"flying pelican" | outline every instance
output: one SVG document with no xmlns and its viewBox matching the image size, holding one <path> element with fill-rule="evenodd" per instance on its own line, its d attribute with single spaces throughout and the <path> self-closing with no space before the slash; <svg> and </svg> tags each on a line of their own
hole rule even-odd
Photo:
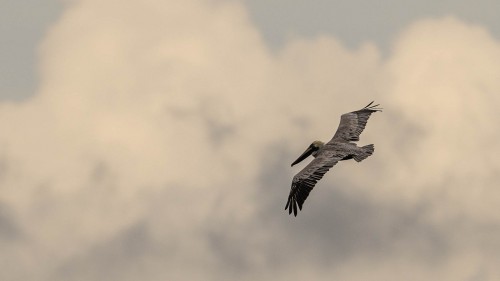
<svg viewBox="0 0 500 281">
<path fill-rule="evenodd" d="M 338 129 L 332 139 L 326 144 L 320 141 L 314 141 L 297 160 L 290 165 L 293 166 L 311 155 L 315 158 L 307 166 L 294 176 L 285 209 L 289 209 L 289 214 L 293 213 L 297 217 L 297 207 L 301 210 L 304 202 L 315 185 L 323 176 L 323 175 L 339 161 L 353 159 L 358 162 L 362 161 L 374 152 L 374 144 L 358 147 L 354 142 L 359 141 L 359 136 L 364 129 L 371 114 L 382 109 L 376 107 L 380 104 L 372 105 L 373 101 L 360 110 L 347 113 L 342 115 Z"/>
</svg>

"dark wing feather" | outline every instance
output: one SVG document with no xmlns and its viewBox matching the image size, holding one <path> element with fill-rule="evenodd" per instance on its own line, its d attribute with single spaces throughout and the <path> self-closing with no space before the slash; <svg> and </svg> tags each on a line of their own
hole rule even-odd
<svg viewBox="0 0 500 281">
<path fill-rule="evenodd" d="M 378 104 L 373 106 L 373 101 L 361 110 L 359 110 L 344 114 L 341 116 L 341 120 L 338 128 L 336 132 L 331 141 L 343 141 L 347 142 L 352 141 L 359 141 L 359 137 L 364 129 L 369 118 L 372 113 L 379 111 L 381 111 L 381 108 L 377 108 Z"/>
<path fill-rule="evenodd" d="M 291 189 L 285 209 L 289 209 L 289 214 L 293 212 L 296 217 L 297 215 L 297 206 L 301 210 L 304 202 L 315 185 L 323 176 L 323 175 L 339 161 L 348 154 L 344 152 L 332 151 L 324 151 L 310 163 L 293 178 Z"/>
</svg>

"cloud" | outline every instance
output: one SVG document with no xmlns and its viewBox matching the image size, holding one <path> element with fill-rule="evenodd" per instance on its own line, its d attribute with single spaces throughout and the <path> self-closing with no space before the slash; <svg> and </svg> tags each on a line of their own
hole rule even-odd
<svg viewBox="0 0 500 281">
<path fill-rule="evenodd" d="M 417 21 L 399 36 L 388 59 L 382 59 L 376 46 L 369 43 L 353 51 L 334 38 L 325 36 L 310 40 L 296 38 L 274 53 L 268 49 L 240 3 L 227 1 L 115 1 L 82 0 L 71 3 L 40 47 L 40 85 L 36 96 L 23 102 L 0 104 L 0 127 L 3 132 L 0 171 L 2 209 L 9 210 L 0 216 L 0 239 L 22 237 L 0 255 L 20 265 L 5 272 L 2 280 L 208 280 L 283 280 L 287 279 L 342 280 L 431 280 L 494 280 L 498 274 L 499 249 L 498 176 L 496 109 L 498 105 L 500 44 L 482 28 L 450 18 Z M 288 168 L 295 155 L 315 138 L 330 139 L 340 114 L 363 106 L 373 99 L 381 102 L 386 111 L 374 115 L 362 137 L 362 143 L 375 142 L 376 154 L 360 164 L 348 162 L 336 167 L 317 185 L 297 219 L 289 217 L 283 210 L 291 178 L 297 170 Z"/>
<path fill-rule="evenodd" d="M 434 215 L 439 216 L 465 216 L 477 220 L 495 221 L 499 219 L 497 213 L 492 211 L 500 198 L 500 194 L 494 183 L 500 179 L 497 175 L 500 164 L 495 156 L 500 147 L 494 140 L 498 132 L 490 129 L 497 119 L 495 112 L 500 101 L 495 92 L 500 88 L 500 84 L 495 78 L 500 71 L 495 62 L 500 60 L 500 52 L 497 42 L 484 30 L 477 26 L 464 25 L 451 17 L 438 22 L 434 21 L 423 21 L 409 28 L 395 46 L 395 54 L 387 64 L 389 74 L 394 80 L 390 97 L 392 102 L 402 108 L 403 118 L 409 120 L 420 133 L 418 137 L 403 155 L 412 155 L 405 159 L 405 168 L 400 169 L 400 178 L 413 178 L 406 186 L 408 200 L 419 200 L 423 197 L 438 198 L 441 205 Z M 457 34 L 467 35 L 466 40 Z"/>
</svg>

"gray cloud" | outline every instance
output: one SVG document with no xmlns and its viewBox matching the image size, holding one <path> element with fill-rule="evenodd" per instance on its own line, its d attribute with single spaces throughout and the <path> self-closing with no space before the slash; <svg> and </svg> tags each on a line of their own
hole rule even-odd
<svg viewBox="0 0 500 281">
<path fill-rule="evenodd" d="M 22 239 L 22 233 L 18 225 L 16 225 L 14 216 L 7 206 L 0 202 L 0 240 L 10 242 L 13 240 Z"/>
<path fill-rule="evenodd" d="M 167 260 L 168 249 L 162 249 L 161 244 L 153 240 L 149 234 L 148 225 L 144 223 L 139 222 L 119 232 L 115 235 L 104 241 L 98 243 L 88 248 L 86 252 L 81 255 L 76 256 L 66 261 L 55 270 L 49 280 L 98 280 L 102 279 L 117 280 L 136 280 L 149 270 L 151 270 L 151 266 L 148 262 L 156 260 L 167 265 L 169 261 Z"/>
<path fill-rule="evenodd" d="M 344 189 L 354 188 L 348 180 L 336 180 L 334 185 L 321 184 L 317 187 L 323 195 L 313 193 L 309 199 L 311 207 L 305 205 L 305 210 L 297 220 L 283 219 L 283 215 L 273 211 L 276 207 L 284 204 L 283 190 L 274 188 L 289 185 L 291 176 L 288 168 L 282 164 L 290 161 L 291 155 L 287 153 L 287 157 L 277 157 L 270 162 L 264 161 L 263 173 L 261 181 L 262 189 L 259 193 L 269 195 L 269 202 L 263 206 L 262 216 L 258 221 L 266 221 L 266 227 L 271 227 L 273 231 L 280 234 L 268 244 L 272 248 L 274 244 L 286 249 L 285 245 L 280 245 L 279 240 L 284 240 L 286 245 L 294 245 L 277 260 L 286 260 L 294 257 L 294 251 L 303 255 L 308 253 L 319 263 L 323 263 L 327 266 L 334 265 L 350 258 L 367 255 L 375 257 L 382 254 L 389 254 L 402 249 L 398 247 L 410 247 L 406 250 L 415 251 L 415 256 L 423 261 L 442 258 L 449 246 L 446 240 L 444 230 L 425 222 L 424 215 L 427 207 L 424 203 L 417 207 L 393 206 L 378 203 L 358 192 L 349 192 Z M 268 155 L 280 155 L 279 150 L 274 147 L 269 150 Z M 354 170 L 361 167 L 349 167 Z M 336 177 L 335 169 L 332 176 Z M 413 245 L 420 245 L 416 249 Z M 371 185 L 376 186 L 377 182 Z"/>
</svg>

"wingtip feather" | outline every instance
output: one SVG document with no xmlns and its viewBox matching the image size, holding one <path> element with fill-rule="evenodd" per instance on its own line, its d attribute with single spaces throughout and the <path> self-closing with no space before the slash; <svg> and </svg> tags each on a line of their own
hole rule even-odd
<svg viewBox="0 0 500 281">
<path fill-rule="evenodd" d="M 362 109 L 367 109 L 375 111 L 380 111 L 381 113 L 383 108 L 376 108 L 381 105 L 379 104 L 377 104 L 373 105 L 374 101 L 371 102 L 366 106 Z"/>
</svg>

